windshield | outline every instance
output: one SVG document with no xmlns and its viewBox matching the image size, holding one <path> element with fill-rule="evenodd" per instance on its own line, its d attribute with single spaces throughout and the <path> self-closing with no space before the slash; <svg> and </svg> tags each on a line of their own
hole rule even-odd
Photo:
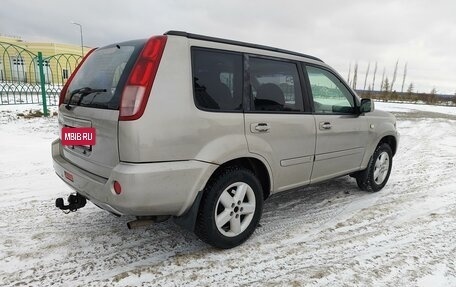
<svg viewBox="0 0 456 287">
<path fill-rule="evenodd" d="M 125 83 L 135 61 L 145 42 L 144 40 L 137 40 L 108 46 L 97 49 L 87 58 L 69 85 L 64 101 L 65 104 L 77 104 L 81 106 L 109 109 L 118 109 L 121 94 Z M 98 92 L 86 94 L 77 92 L 83 88 L 97 90 Z M 74 93 L 73 97 L 70 96 Z"/>
</svg>

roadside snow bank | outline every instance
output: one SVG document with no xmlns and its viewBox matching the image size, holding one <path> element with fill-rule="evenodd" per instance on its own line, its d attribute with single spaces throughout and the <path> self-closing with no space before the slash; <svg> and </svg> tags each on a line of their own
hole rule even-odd
<svg viewBox="0 0 456 287">
<path fill-rule="evenodd" d="M 456 106 L 441 106 L 420 104 L 398 103 L 379 102 L 375 102 L 375 107 L 381 110 L 393 112 L 405 112 L 420 111 L 438 113 L 452 115 L 456 115 Z"/>
</svg>

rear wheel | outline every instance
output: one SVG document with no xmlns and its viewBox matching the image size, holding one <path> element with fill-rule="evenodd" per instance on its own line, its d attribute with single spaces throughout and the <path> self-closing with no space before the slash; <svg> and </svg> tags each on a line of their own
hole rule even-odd
<svg viewBox="0 0 456 287">
<path fill-rule="evenodd" d="M 224 170 L 217 175 L 211 181 L 205 189 L 199 211 L 195 232 L 203 241 L 215 247 L 225 249 L 234 247 L 241 244 L 251 236 L 259 222 L 262 213 L 263 201 L 263 192 L 260 183 L 252 171 L 244 168 L 236 167 L 231 167 Z"/>
<path fill-rule="evenodd" d="M 370 160 L 367 168 L 356 175 L 356 179 L 359 189 L 367 191 L 376 192 L 382 189 L 386 184 L 389 178 L 391 172 L 392 162 L 392 152 L 391 148 L 388 144 L 384 143 L 378 146 Z"/>
</svg>

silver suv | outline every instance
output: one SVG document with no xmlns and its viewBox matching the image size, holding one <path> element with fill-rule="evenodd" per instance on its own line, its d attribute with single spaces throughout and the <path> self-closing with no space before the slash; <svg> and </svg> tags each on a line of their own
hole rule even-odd
<svg viewBox="0 0 456 287">
<path fill-rule="evenodd" d="M 202 240 L 218 248 L 230 248 L 241 244 L 253 233 L 261 217 L 263 203 L 271 194 L 304 186 L 345 175 L 353 176 L 361 190 L 378 191 L 384 187 L 389 177 L 398 142 L 395 116 L 375 109 L 370 99 L 360 99 L 335 71 L 318 58 L 282 49 L 174 31 L 148 39 L 118 43 L 95 49 L 87 55 L 63 88 L 60 99 L 58 121 L 61 128 L 96 128 L 96 145 L 62 145 L 62 139 L 55 140 L 51 146 L 56 174 L 76 192 L 69 197 L 67 206 L 61 198 L 56 201 L 57 208 L 75 211 L 88 201 L 116 215 L 137 216 L 130 227 L 152 220 L 158 221 L 171 217 L 180 225 L 195 232 Z"/>
</svg>

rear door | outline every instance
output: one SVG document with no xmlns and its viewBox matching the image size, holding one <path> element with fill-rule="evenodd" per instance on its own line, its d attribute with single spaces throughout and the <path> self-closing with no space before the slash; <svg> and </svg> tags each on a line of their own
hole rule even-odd
<svg viewBox="0 0 456 287">
<path fill-rule="evenodd" d="M 139 53 L 143 47 L 145 41 L 140 40 L 116 44 L 97 49 L 87 57 L 69 84 L 63 103 L 59 108 L 59 127 L 92 127 L 96 129 L 96 144 L 92 146 L 63 146 L 63 155 L 67 160 L 85 170 L 103 177 L 108 178 L 113 167 L 119 162 L 118 139 L 119 102 L 128 75 Z M 101 92 L 85 93 L 77 91 L 83 88 L 102 90 Z"/>
<path fill-rule="evenodd" d="M 319 181 L 345 174 L 359 169 L 364 155 L 368 137 L 368 132 L 367 123 L 364 117 L 359 117 L 356 108 L 356 98 L 348 89 L 342 81 L 331 71 L 322 67 L 306 66 L 305 70 L 307 73 L 311 94 L 313 100 L 316 129 L 316 139 L 315 160 L 311 180 L 312 182 Z"/>
<path fill-rule="evenodd" d="M 303 101 L 301 80 L 302 76 L 298 62 L 273 58 L 265 58 L 249 54 L 246 58 L 247 75 L 246 92 L 249 96 L 249 102 L 247 106 L 250 110 L 245 111 L 245 130 L 249 151 L 264 157 L 272 168 L 272 175 L 274 179 L 274 190 L 279 191 L 288 189 L 309 183 L 313 162 L 315 143 L 315 124 L 313 114 L 305 112 Z"/>
</svg>

